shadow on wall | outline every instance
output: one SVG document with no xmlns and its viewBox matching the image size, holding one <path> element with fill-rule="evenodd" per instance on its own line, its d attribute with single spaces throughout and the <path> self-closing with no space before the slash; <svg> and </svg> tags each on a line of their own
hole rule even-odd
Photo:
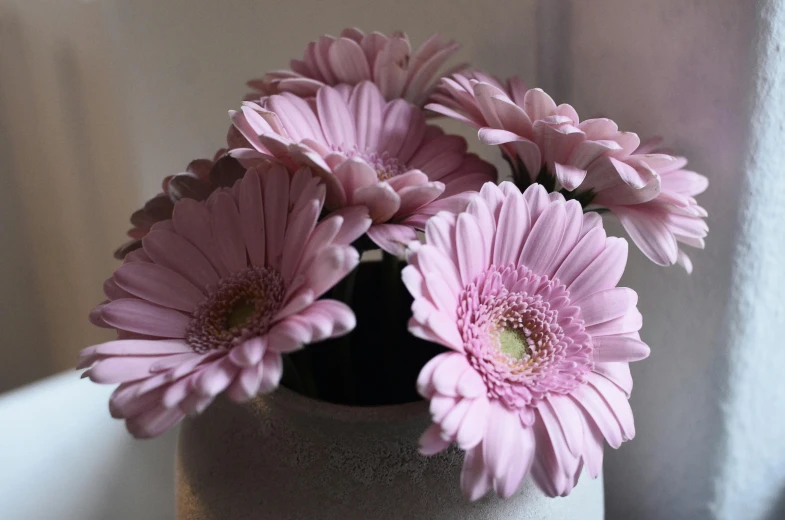
<svg viewBox="0 0 785 520">
<path fill-rule="evenodd" d="M 14 78 L 15 84 L 23 84 L 32 82 L 23 43 L 21 27 L 16 18 L 0 12 L 0 78 L 0 99 L 2 103 L 0 107 L 0 243 L 4 252 L 0 256 L 0 329 L 0 392 L 49 374 L 53 369 L 43 316 L 43 306 L 36 279 L 34 265 L 30 260 L 34 254 L 29 234 L 29 225 L 26 218 L 16 172 L 24 168 L 26 158 L 20 156 L 13 145 L 15 128 L 10 116 L 11 110 L 6 104 L 10 98 L 7 78 Z"/>
</svg>

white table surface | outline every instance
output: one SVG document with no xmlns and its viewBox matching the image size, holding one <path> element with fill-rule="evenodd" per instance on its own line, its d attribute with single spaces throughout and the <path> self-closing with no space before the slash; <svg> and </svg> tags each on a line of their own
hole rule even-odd
<svg viewBox="0 0 785 520">
<path fill-rule="evenodd" d="M 40 381 L 0 396 L 0 518 L 4 520 L 91 520 L 172 519 L 174 515 L 174 461 L 176 430 L 170 431 L 156 440 L 136 441 L 127 433 L 122 422 L 111 418 L 108 409 L 108 399 L 113 387 L 94 384 L 80 379 L 77 371 L 69 371 Z"/>
</svg>

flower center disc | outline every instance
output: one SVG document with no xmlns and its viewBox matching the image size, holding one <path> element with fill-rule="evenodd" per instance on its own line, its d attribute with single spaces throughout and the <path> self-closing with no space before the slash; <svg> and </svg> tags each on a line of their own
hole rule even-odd
<svg viewBox="0 0 785 520">
<path fill-rule="evenodd" d="M 221 280 L 217 286 L 197 308 L 186 331 L 186 340 L 195 351 L 202 353 L 213 350 L 230 348 L 252 337 L 261 336 L 269 330 L 271 322 L 280 308 L 285 294 L 285 289 L 282 276 L 276 270 L 269 267 L 251 266 Z"/>
<path fill-rule="evenodd" d="M 534 404 L 550 394 L 566 394 L 583 381 L 585 376 L 593 367 L 591 338 L 585 331 L 579 308 L 570 302 L 568 289 L 560 282 L 535 273 L 524 266 L 511 266 L 501 268 L 492 266 L 465 288 L 459 298 L 458 321 L 468 359 L 484 380 L 488 389 L 488 397 L 501 400 L 509 407 L 515 409 Z"/>
<path fill-rule="evenodd" d="M 513 329 L 504 329 L 499 334 L 499 350 L 504 354 L 516 360 L 522 360 L 527 355 L 531 355 L 529 340 L 523 332 Z"/>
</svg>

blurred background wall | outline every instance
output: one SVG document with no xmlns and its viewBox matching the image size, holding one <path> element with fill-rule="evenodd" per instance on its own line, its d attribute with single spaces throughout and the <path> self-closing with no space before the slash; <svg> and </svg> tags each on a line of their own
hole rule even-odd
<svg viewBox="0 0 785 520">
<path fill-rule="evenodd" d="M 122 241 L 130 212 L 159 190 L 162 176 L 182 170 L 192 158 L 210 156 L 222 143 L 228 123 L 227 110 L 238 106 L 246 80 L 300 56 L 307 41 L 347 26 L 386 31 L 405 29 L 416 43 L 437 31 L 464 43 L 461 58 L 500 76 L 517 74 L 552 93 L 558 102 L 571 102 L 584 117 L 606 115 L 644 137 L 659 134 L 698 171 L 708 174 L 712 184 L 699 201 L 708 209 L 711 232 L 705 251 L 694 253 L 695 274 L 652 266 L 633 247 L 625 283 L 638 290 L 645 321 L 641 336 L 653 347 L 650 359 L 632 366 L 636 386 L 632 399 L 638 432 L 637 439 L 605 457 L 608 519 L 785 519 L 785 419 L 784 351 L 773 324 L 784 324 L 783 298 L 785 172 L 783 166 L 785 19 L 782 0 L 636 0 L 402 1 L 373 4 L 359 0 L 186 0 L 0 0 L 0 331 L 0 391 L 71 366 L 80 347 L 109 337 L 88 325 L 85 314 L 101 299 L 101 283 L 116 264 L 110 253 Z M 494 159 L 493 151 L 474 145 L 475 150 Z"/>
</svg>

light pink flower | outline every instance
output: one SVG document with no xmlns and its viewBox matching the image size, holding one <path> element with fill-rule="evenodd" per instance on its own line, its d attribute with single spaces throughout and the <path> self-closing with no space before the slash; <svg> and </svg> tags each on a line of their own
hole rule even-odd
<svg viewBox="0 0 785 520">
<path fill-rule="evenodd" d="M 469 124 L 479 129 L 478 136 L 484 144 L 499 145 L 512 166 L 518 185 L 527 185 L 533 182 L 551 184 L 556 180 L 566 191 L 572 191 L 583 183 L 588 171 L 599 158 L 622 160 L 633 152 L 640 144 L 638 135 L 628 132 L 620 132 L 615 122 L 605 118 L 581 120 L 573 107 L 567 104 L 556 105 L 552 98 L 540 89 L 527 89 L 520 79 L 512 78 L 506 88 L 490 77 L 475 73 L 471 74 L 458 74 L 442 79 L 440 88 L 426 108 Z M 644 170 L 640 175 L 653 182 L 655 177 Z M 627 182 L 625 175 L 619 175 L 620 182 Z M 608 164 L 612 169 L 617 163 L 611 160 Z"/>
<path fill-rule="evenodd" d="M 514 78 L 504 88 L 496 79 L 477 73 L 446 77 L 427 108 L 465 122 L 479 128 L 479 139 L 486 144 L 498 145 L 512 166 L 517 184 L 525 186 L 532 182 L 551 184 L 552 189 L 564 188 L 564 193 L 592 209 L 607 208 L 617 215 L 637 246 L 654 262 L 660 265 L 679 263 L 690 272 L 692 268 L 690 260 L 678 247 L 677 242 L 701 248 L 708 229 L 702 218 L 707 215 L 693 197 L 705 190 L 708 182 L 704 176 L 683 169 L 686 159 L 658 151 L 658 141 L 646 143 L 641 147 L 637 134 L 620 131 L 612 120 L 604 118 L 581 120 L 571 105 L 558 105 L 540 89 L 527 90 L 522 82 Z"/>
<path fill-rule="evenodd" d="M 171 218 L 174 205 L 178 200 L 185 198 L 203 201 L 216 189 L 222 187 L 231 187 L 246 171 L 237 160 L 226 154 L 227 149 L 219 149 L 212 159 L 195 159 L 188 164 L 185 172 L 165 177 L 162 186 L 162 192 L 146 202 L 144 206 L 132 214 L 130 220 L 134 227 L 127 233 L 131 239 L 119 247 L 114 254 L 115 258 L 122 259 L 130 252 L 142 247 L 141 241 L 155 223 Z"/>
<path fill-rule="evenodd" d="M 625 229 L 635 243 L 648 258 L 659 265 L 672 265 L 678 262 L 688 273 L 692 273 L 692 262 L 683 250 L 679 248 L 679 243 L 702 249 L 706 246 L 704 240 L 708 233 L 708 227 L 704 219 L 708 214 L 697 202 L 694 197 L 704 191 L 708 186 L 708 178 L 693 171 L 682 169 L 687 163 L 686 158 L 660 154 L 634 154 L 629 159 L 638 158 L 656 172 L 660 180 L 661 190 L 654 199 L 639 203 L 601 191 L 597 193 L 589 207 L 605 207 L 617 216 Z"/>
<path fill-rule="evenodd" d="M 422 110 L 401 99 L 387 102 L 375 84 L 366 81 L 355 86 L 321 87 L 311 102 L 288 93 L 263 98 L 258 104 L 246 102 L 240 112 L 230 112 L 234 125 L 253 148 L 232 149 L 231 154 L 248 165 L 259 159 L 271 156 L 285 161 L 310 166 L 326 185 L 326 208 L 332 210 L 346 206 L 363 205 L 368 207 L 373 223 L 367 234 L 373 241 L 388 252 L 401 254 L 405 244 L 416 237 L 415 229 L 422 229 L 426 220 L 440 210 L 460 211 L 464 208 L 471 193 L 479 190 L 483 183 L 496 178 L 495 167 L 468 152 L 465 140 L 459 136 L 447 135 L 436 126 L 427 125 Z"/>
<path fill-rule="evenodd" d="M 308 44 L 302 60 L 291 60 L 291 70 L 279 70 L 268 73 L 261 79 L 248 81 L 248 85 L 257 91 L 256 97 L 284 92 L 289 92 L 304 97 L 314 96 L 321 86 L 343 84 L 354 85 L 366 80 L 374 82 L 387 100 L 401 98 L 422 107 L 440 74 L 440 70 L 460 46 L 455 41 L 445 41 L 437 34 L 432 36 L 413 53 L 407 35 L 399 31 L 388 35 L 377 32 L 366 34 L 355 28 L 343 30 L 339 38 L 326 35 Z M 246 99 L 253 99 L 252 93 Z M 453 72 L 462 67 L 454 67 Z"/>
<path fill-rule="evenodd" d="M 190 414 L 201 412 L 222 391 L 235 401 L 244 401 L 276 388 L 282 375 L 282 353 L 294 351 L 306 344 L 347 333 L 355 326 L 355 317 L 349 306 L 335 300 L 316 300 L 359 263 L 358 251 L 347 245 L 363 234 L 371 222 L 364 208 L 351 208 L 317 223 L 323 205 L 324 187 L 304 168 L 291 176 L 281 165 L 259 164 L 231 189 L 218 190 L 205 202 L 183 199 L 175 205 L 173 219 L 157 223 L 143 240 L 143 248 L 128 254 L 125 262 L 105 284 L 106 300 L 91 313 L 91 321 L 98 326 L 118 329 L 118 340 L 83 349 L 79 368 L 88 368 L 84 375 L 97 383 L 120 384 L 109 401 L 112 416 L 125 419 L 128 430 L 136 437 L 154 437 Z"/>
<path fill-rule="evenodd" d="M 451 349 L 427 362 L 418 378 L 418 391 L 429 400 L 433 424 L 421 437 L 421 452 L 427 455 L 440 452 L 453 442 L 466 452 L 461 480 L 462 491 L 471 499 L 478 499 L 492 488 L 503 498 L 514 494 L 529 471 L 537 484 L 550 496 L 570 494 L 584 467 L 593 479 L 601 471 L 604 439 L 614 448 L 635 435 L 633 418 L 628 399 L 632 386 L 628 362 L 645 358 L 650 352 L 637 333 L 642 324 L 634 290 L 616 287 L 626 264 L 627 244 L 623 239 L 606 236 L 597 213 L 582 214 L 580 204 L 533 184 L 523 194 L 508 181 L 500 186 L 488 182 L 463 214 L 441 213 L 426 223 L 426 244 L 413 243 L 402 277 L 414 300 L 409 328 L 413 334 Z"/>
</svg>

